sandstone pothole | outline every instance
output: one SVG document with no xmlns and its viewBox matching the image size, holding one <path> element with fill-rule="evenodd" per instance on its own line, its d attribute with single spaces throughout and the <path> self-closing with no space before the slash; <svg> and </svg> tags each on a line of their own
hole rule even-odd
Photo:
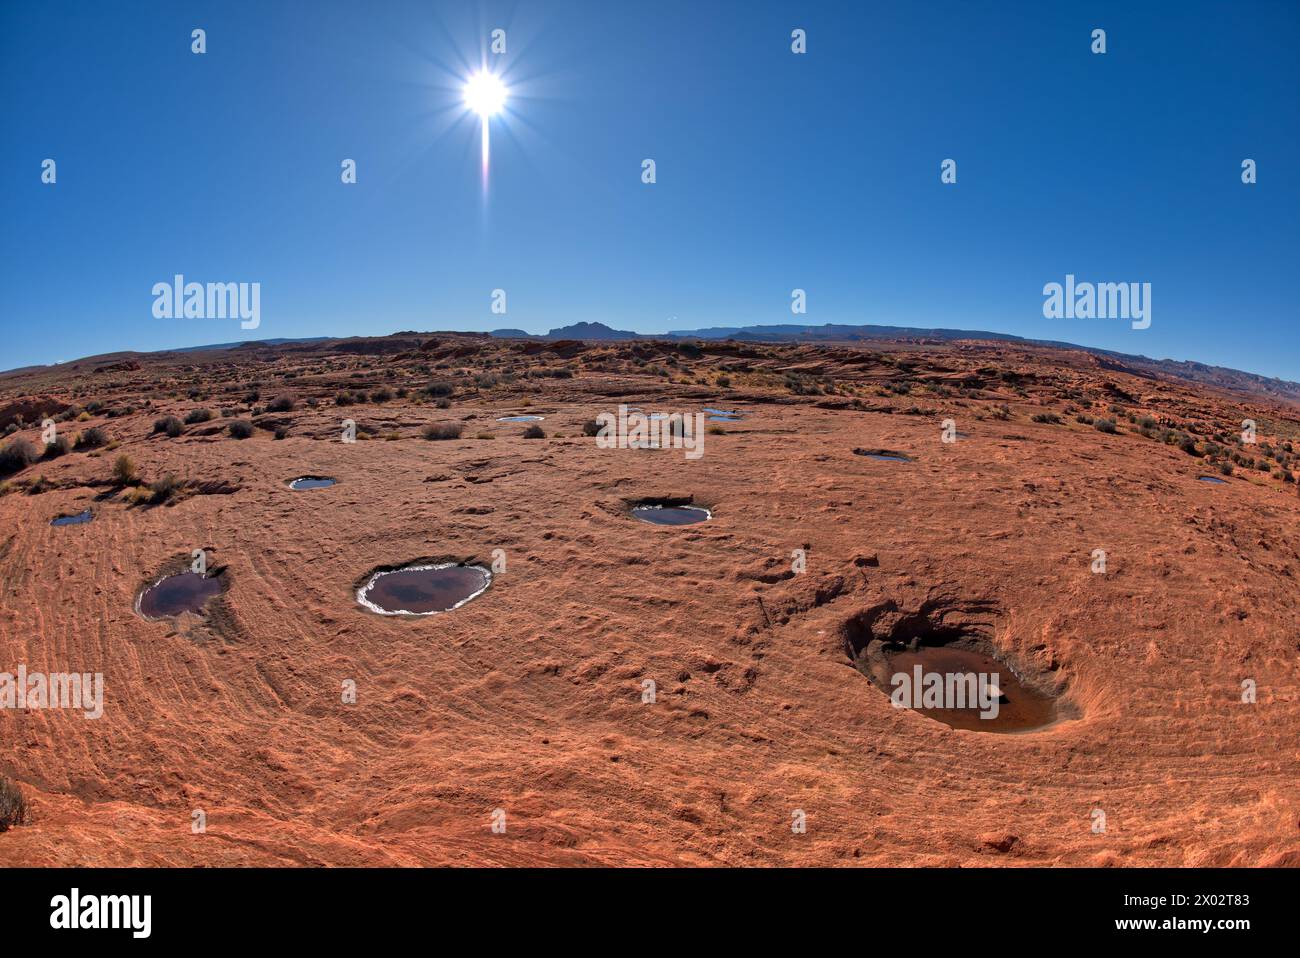
<svg viewBox="0 0 1300 958">
<path fill-rule="evenodd" d="M 993 604 L 980 600 L 965 602 L 929 601 L 916 611 L 904 611 L 891 601 L 866 610 L 846 622 L 842 628 L 845 651 L 855 667 L 898 708 L 908 708 L 955 728 L 988 733 L 1021 733 L 1039 730 L 1076 715 L 1072 707 L 1061 699 L 1053 682 L 1022 668 L 999 651 L 992 643 L 997 612 Z"/>
</svg>

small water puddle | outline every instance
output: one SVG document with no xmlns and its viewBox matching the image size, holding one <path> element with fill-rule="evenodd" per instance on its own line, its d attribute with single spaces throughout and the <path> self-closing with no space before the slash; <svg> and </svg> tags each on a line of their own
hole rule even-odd
<svg viewBox="0 0 1300 958">
<path fill-rule="evenodd" d="M 435 565 L 413 566 L 375 573 L 357 593 L 358 602 L 375 612 L 388 615 L 430 615 L 454 610 L 484 592 L 491 584 L 491 572 L 481 567 L 448 563 Z"/>
<path fill-rule="evenodd" d="M 165 577 L 143 592 L 137 601 L 137 609 L 142 616 L 150 620 L 175 616 L 185 612 L 200 614 L 205 604 L 223 591 L 221 579 L 192 572 L 184 572 Z"/>
<path fill-rule="evenodd" d="M 327 477 L 306 476 L 292 480 L 289 484 L 289 488 L 296 490 L 305 490 L 321 488 L 326 488 L 336 484 L 337 480 Z"/>
<path fill-rule="evenodd" d="M 543 421 L 545 417 L 538 415 L 520 415 L 514 416 L 498 417 L 497 422 L 530 422 Z"/>
<path fill-rule="evenodd" d="M 51 520 L 51 526 L 65 526 L 85 523 L 91 521 L 94 517 L 92 510 L 88 508 L 80 513 L 73 515 L 66 515 L 57 517 Z"/>
<path fill-rule="evenodd" d="M 708 509 L 692 506 L 669 506 L 649 504 L 635 506 L 631 511 L 632 516 L 643 521 L 659 525 L 678 526 L 702 522 L 711 518 L 711 513 Z"/>
<path fill-rule="evenodd" d="M 1217 477 L 1209 476 L 1197 476 L 1198 480 L 1201 481 L 1220 484 L 1225 484 L 1226 480 Z"/>
<path fill-rule="evenodd" d="M 1013 670 L 989 656 L 973 650 L 948 646 L 922 646 L 918 648 L 884 652 L 885 669 L 877 676 L 887 682 L 882 687 L 896 707 L 912 709 L 954 728 L 983 732 L 1010 733 L 1029 731 L 1052 724 L 1057 715 L 1053 699 L 1023 685 Z"/>
</svg>

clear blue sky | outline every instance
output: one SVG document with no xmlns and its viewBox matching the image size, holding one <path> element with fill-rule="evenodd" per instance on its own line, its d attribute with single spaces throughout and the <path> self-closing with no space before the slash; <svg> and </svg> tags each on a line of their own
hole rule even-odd
<svg viewBox="0 0 1300 958">
<path fill-rule="evenodd" d="M 642 331 L 766 323 L 874 323 L 983 329 L 1225 365 L 1300 381 L 1300 67 L 1300 3 L 929 2 L 525 0 L 516 3 L 250 2 L 0 3 L 0 369 L 123 349 L 143 350 L 262 337 L 382 334 L 401 329 L 545 329 L 583 320 Z M 1120 320 L 1045 320 L 1041 287 L 1069 273 L 1081 280 L 1152 283 L 1152 327 L 1139 332 Z M 151 286 L 178 273 L 198 282 L 261 282 L 261 328 L 245 334 L 234 321 L 153 318 Z M 508 54 L 487 59 L 512 88 L 508 115 L 493 119 L 489 191 L 480 188 L 478 120 L 462 111 L 460 86 L 496 26 L 507 29 Z M 807 289 L 808 315 L 790 314 L 790 290 Z M 808 30 L 808 54 L 790 53 L 791 28 Z M 958 184 L 940 184 L 942 159 L 958 160 Z M 508 315 L 490 313 L 491 290 L 507 290 Z M 342 159 L 357 160 L 358 184 L 340 184 Z M 1257 160 L 1259 184 L 1241 184 L 1240 162 Z M 190 53 L 192 28 L 207 30 L 207 54 Z M 1090 53 L 1092 28 L 1107 30 L 1107 54 Z M 57 185 L 41 184 L 41 160 L 57 160 Z M 658 183 L 641 184 L 641 160 L 656 159 Z"/>
</svg>

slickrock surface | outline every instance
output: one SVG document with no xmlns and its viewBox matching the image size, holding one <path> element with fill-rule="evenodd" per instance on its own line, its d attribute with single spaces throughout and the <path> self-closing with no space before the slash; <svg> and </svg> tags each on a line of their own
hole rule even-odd
<svg viewBox="0 0 1300 958">
<path fill-rule="evenodd" d="M 62 414 L 61 435 L 101 426 L 115 446 L 39 461 L 11 475 L 0 499 L 0 669 L 104 673 L 104 717 L 69 710 L 0 710 L 0 770 L 28 795 L 32 820 L 0 834 L 0 865 L 1300 865 L 1300 495 L 1280 474 L 1299 470 L 1300 409 L 1293 401 L 1143 374 L 1081 352 L 975 344 L 873 343 L 868 347 L 542 343 L 408 334 L 368 341 L 104 359 L 0 377 L 0 429 L 22 414 L 17 435 L 39 446 L 40 413 Z M 892 704 L 850 661 L 855 639 L 965 625 L 1031 680 L 1057 693 L 1075 716 L 1041 731 L 1009 736 L 957 730 Z M 422 559 L 492 565 L 499 549 L 507 564 L 486 592 L 454 612 L 420 618 L 378 616 L 357 604 L 356 585 L 376 569 Z M 705 438 L 704 451 L 600 449 L 582 424 L 622 402 L 665 413 L 737 408 L 744 418 Z M 227 584 L 206 615 L 149 623 L 134 611 L 139 590 L 198 550 Z M 688 501 L 713 510 L 709 522 L 675 528 L 639 522 L 627 513 L 641 499 Z M 113 461 L 129 454 L 145 484 L 173 473 L 183 484 L 163 505 L 112 480 Z M 167 436 L 153 421 L 202 407 L 243 409 Z M 462 439 L 425 441 L 424 426 L 462 421 Z M 497 417 L 542 414 L 546 439 L 523 439 L 526 426 Z M 333 488 L 290 491 L 297 476 L 335 477 Z M 93 522 L 52 528 L 50 519 L 89 507 Z M 244 441 L 227 434 L 230 418 L 251 418 L 258 428 Z M 895 449 L 913 462 L 874 461 L 854 448 Z M 1238 444 L 1243 418 L 1258 422 L 1258 444 Z M 355 421 L 360 441 L 340 442 L 343 419 Z M 365 391 L 362 402 L 337 406 L 339 391 Z M 791 572 L 793 550 L 806 549 L 807 572 Z M 206 813 L 206 834 L 191 832 L 194 810 Z M 1115 419 L 1115 434 L 1076 417 Z M 1092 572 L 1095 549 L 1106 551 L 1106 573 Z M 293 410 L 261 410 L 283 393 Z M 961 435 L 940 441 L 946 418 Z"/>
</svg>

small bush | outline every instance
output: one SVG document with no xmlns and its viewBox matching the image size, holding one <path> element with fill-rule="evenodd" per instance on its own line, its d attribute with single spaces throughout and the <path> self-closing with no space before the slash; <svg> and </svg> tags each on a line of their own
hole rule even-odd
<svg viewBox="0 0 1300 958">
<path fill-rule="evenodd" d="M 104 431 L 98 427 L 92 427 L 79 434 L 76 440 L 75 447 L 78 449 L 91 449 L 98 448 L 104 445 L 108 442 L 108 436 Z"/>
<path fill-rule="evenodd" d="M 1218 468 L 1220 473 L 1225 476 L 1231 476 L 1233 472 L 1233 467 L 1231 463 L 1225 461 L 1220 463 Z"/>
<path fill-rule="evenodd" d="M 118 456 L 113 465 L 113 478 L 120 485 L 132 485 L 138 480 L 138 474 L 135 462 L 126 453 Z"/>
<path fill-rule="evenodd" d="M 544 431 L 540 426 L 534 424 L 527 427 L 523 433 L 523 438 L 530 439 L 543 439 L 547 436 Z"/>
<path fill-rule="evenodd" d="M 238 419 L 229 423 L 228 430 L 231 437 L 240 440 L 250 438 L 254 432 L 254 426 L 250 420 Z"/>
<path fill-rule="evenodd" d="M 438 399 L 435 404 L 438 409 L 447 409 L 451 408 L 452 404 L 451 400 L 445 397 Z"/>
<path fill-rule="evenodd" d="M 212 410 L 205 408 L 198 408 L 190 411 L 186 416 L 184 422 L 188 425 L 198 424 L 210 421 L 214 418 L 214 414 Z"/>
<path fill-rule="evenodd" d="M 56 435 L 54 441 L 46 444 L 44 451 L 44 458 L 51 459 L 65 455 L 72 449 L 71 444 L 67 437 L 63 435 Z"/>
<path fill-rule="evenodd" d="M 174 416 L 165 416 L 154 421 L 153 428 L 154 433 L 165 433 L 168 437 L 175 438 L 179 436 L 183 430 L 183 425 L 180 419 Z"/>
<path fill-rule="evenodd" d="M 597 420 L 593 419 L 583 422 L 582 431 L 585 436 L 594 437 L 600 432 L 601 427 Z"/>
<path fill-rule="evenodd" d="M 136 486 L 128 489 L 124 496 L 124 500 L 130 505 L 135 506 L 147 504 L 151 502 L 153 498 L 153 493 L 148 487 L 142 486 Z"/>
<path fill-rule="evenodd" d="M 277 426 L 274 432 L 274 440 L 283 440 L 288 436 L 289 430 L 287 426 Z"/>
<path fill-rule="evenodd" d="M 463 424 L 458 422 L 448 422 L 444 423 L 432 423 L 426 426 L 422 433 L 424 439 L 434 441 L 460 439 L 463 429 Z"/>
<path fill-rule="evenodd" d="M 6 831 L 12 827 L 27 823 L 29 813 L 27 803 L 22 791 L 6 776 L 0 775 L 0 832 Z"/>
<path fill-rule="evenodd" d="M 706 427 L 706 434 L 713 435 L 725 435 L 726 431 L 722 426 L 714 424 Z"/>
<path fill-rule="evenodd" d="M 388 387 L 380 387 L 372 392 L 370 398 L 372 403 L 380 404 L 388 402 L 393 399 L 393 393 Z"/>
<path fill-rule="evenodd" d="M 1055 413 L 1049 412 L 1035 414 L 1031 417 L 1032 421 L 1037 423 L 1060 424 L 1061 420 L 1060 416 Z"/>
<path fill-rule="evenodd" d="M 444 381 L 434 381 L 425 387 L 425 393 L 431 397 L 443 397 L 452 395 L 455 390 L 454 384 Z"/>
<path fill-rule="evenodd" d="M 475 438 L 479 440 L 492 440 L 496 438 L 494 434 L 486 432 L 481 432 L 476 434 Z"/>
<path fill-rule="evenodd" d="M 335 405 L 342 407 L 351 406 L 356 402 L 356 398 L 349 391 L 339 391 L 335 397 Z"/>
<path fill-rule="evenodd" d="M 168 474 L 150 483 L 148 489 L 151 494 L 150 501 L 161 503 L 173 497 L 181 489 L 182 482 L 173 474 Z"/>
<path fill-rule="evenodd" d="M 285 412 L 292 411 L 295 406 L 295 401 L 291 396 L 285 395 L 281 395 L 270 402 L 265 407 L 267 412 Z"/>
<path fill-rule="evenodd" d="M 1110 434 L 1114 434 L 1118 431 L 1115 421 L 1111 419 L 1099 418 L 1094 423 L 1094 428 L 1103 433 Z"/>
</svg>

